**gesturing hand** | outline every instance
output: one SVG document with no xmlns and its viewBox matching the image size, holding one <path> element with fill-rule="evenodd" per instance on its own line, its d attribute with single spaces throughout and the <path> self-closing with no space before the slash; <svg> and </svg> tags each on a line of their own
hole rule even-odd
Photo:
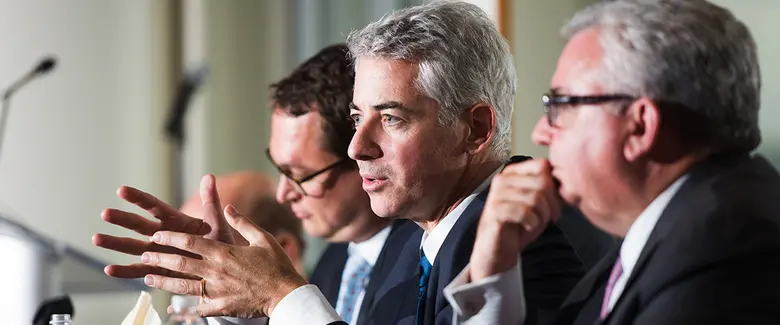
<svg viewBox="0 0 780 325">
<path fill-rule="evenodd" d="M 517 263 L 518 255 L 527 244 L 537 238 L 551 220 L 556 220 L 560 213 L 560 202 L 553 182 L 549 161 L 540 159 L 507 165 L 504 170 L 493 178 L 488 196 L 481 217 L 473 251 L 471 256 L 470 275 L 473 281 L 506 271 Z"/>
<path fill-rule="evenodd" d="M 117 195 L 121 198 L 147 211 L 159 221 L 155 222 L 137 214 L 115 209 L 107 209 L 102 212 L 101 216 L 104 221 L 123 227 L 145 236 L 151 236 L 158 231 L 165 230 L 200 235 L 232 244 L 234 240 L 223 214 L 216 189 L 214 175 L 207 175 L 202 178 L 200 190 L 201 200 L 206 212 L 202 220 L 184 214 L 153 196 L 135 188 L 125 186 L 118 188 Z M 139 255 L 148 251 L 172 253 L 195 257 L 190 253 L 158 245 L 154 243 L 131 238 L 119 237 L 103 234 L 96 234 L 93 238 L 93 243 L 97 246 L 132 255 Z M 130 265 L 110 265 L 106 267 L 105 273 L 110 276 L 125 278 L 139 278 L 149 274 L 158 274 L 169 275 L 170 271 L 141 264 Z"/>
<path fill-rule="evenodd" d="M 142 262 L 152 267 L 161 267 L 175 272 L 194 275 L 205 280 L 205 294 L 201 289 L 201 281 L 186 278 L 157 275 L 147 275 L 144 280 L 149 286 L 177 294 L 201 296 L 206 296 L 197 309 L 200 316 L 231 316 L 245 318 L 252 318 L 269 315 L 281 299 L 297 288 L 307 283 L 296 271 L 290 259 L 272 235 L 253 224 L 250 220 L 240 215 L 231 204 L 225 210 L 229 224 L 241 234 L 251 245 L 247 246 L 231 245 L 189 234 L 166 231 L 156 232 L 152 238 L 154 243 L 172 247 L 198 255 L 201 259 L 192 258 L 181 255 L 155 252 L 147 252 L 142 255 Z"/>
</svg>

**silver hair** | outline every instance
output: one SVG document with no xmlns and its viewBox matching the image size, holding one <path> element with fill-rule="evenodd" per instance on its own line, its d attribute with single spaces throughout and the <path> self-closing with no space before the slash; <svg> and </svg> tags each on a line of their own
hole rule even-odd
<svg viewBox="0 0 780 325">
<path fill-rule="evenodd" d="M 607 91 L 635 96 L 644 96 L 656 101 L 666 101 L 687 109 L 709 126 L 706 145 L 717 151 L 749 151 L 755 149 L 761 141 L 758 119 L 761 79 L 755 42 L 748 28 L 728 10 L 703 0 L 616 0 L 593 5 L 576 14 L 560 31 L 567 40 L 579 32 L 592 27 L 600 28 L 600 42 L 604 50 L 603 66 L 598 81 Z"/>
<path fill-rule="evenodd" d="M 424 5 L 402 9 L 389 14 L 359 30 L 352 32 L 346 40 L 352 57 L 357 61 L 362 57 L 375 57 L 414 62 L 418 64 L 418 76 L 415 82 L 416 89 L 426 96 L 435 100 L 441 108 L 438 117 L 440 124 L 451 125 L 462 111 L 478 103 L 486 103 L 494 108 L 496 116 L 496 131 L 491 147 L 494 157 L 502 159 L 508 158 L 511 152 L 511 121 L 516 89 L 516 78 L 513 57 L 508 43 L 499 32 L 496 26 L 479 7 L 465 2 L 435 1 Z"/>
</svg>

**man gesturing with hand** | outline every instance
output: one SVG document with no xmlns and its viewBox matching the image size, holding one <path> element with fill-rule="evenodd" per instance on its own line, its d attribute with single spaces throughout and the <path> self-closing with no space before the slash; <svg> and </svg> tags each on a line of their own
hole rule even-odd
<svg viewBox="0 0 780 325">
<path fill-rule="evenodd" d="M 159 252 L 145 252 L 142 256 L 142 263 L 152 267 L 159 267 L 197 276 L 203 280 L 173 278 L 156 274 L 147 275 L 144 280 L 150 286 L 174 293 L 200 296 L 204 299 L 198 307 L 198 313 L 204 316 L 220 316 L 226 310 L 230 310 L 235 316 L 243 318 L 254 318 L 270 315 L 278 302 L 291 291 L 306 284 L 305 280 L 298 274 L 289 258 L 271 234 L 261 229 L 239 213 L 231 204 L 224 209 L 227 222 L 248 241 L 249 246 L 237 246 L 206 239 L 201 236 L 172 231 L 158 231 L 152 237 L 152 241 L 157 244 L 176 248 L 202 257 L 202 259 L 189 258 L 176 254 L 170 254 Z M 264 267 L 245 269 L 243 265 L 264 265 Z M 246 286 L 257 290 L 253 291 L 243 290 Z"/>
</svg>

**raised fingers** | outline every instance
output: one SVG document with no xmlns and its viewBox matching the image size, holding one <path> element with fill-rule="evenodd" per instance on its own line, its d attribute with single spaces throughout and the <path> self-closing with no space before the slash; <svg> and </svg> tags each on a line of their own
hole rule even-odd
<svg viewBox="0 0 780 325">
<path fill-rule="evenodd" d="M 102 220 L 112 224 L 120 226 L 146 236 L 151 236 L 155 232 L 160 230 L 160 223 L 152 221 L 137 214 L 115 209 L 105 209 L 101 214 Z"/>
<path fill-rule="evenodd" d="M 95 234 L 92 239 L 94 245 L 123 253 L 133 255 L 140 255 L 145 252 L 153 249 L 153 243 L 148 242 L 132 238 L 123 237 L 119 237 L 103 234 Z"/>
<path fill-rule="evenodd" d="M 231 205 L 227 205 L 224 210 L 228 222 L 232 228 L 239 232 L 240 235 L 248 241 L 251 245 L 269 248 L 270 241 L 273 240 L 273 236 L 253 223 L 252 221 L 242 215 Z"/>
<path fill-rule="evenodd" d="M 211 226 L 213 231 L 206 236 L 207 238 L 220 241 L 225 243 L 232 244 L 235 242 L 230 228 L 225 219 L 217 190 L 215 176 L 208 174 L 202 178 L 200 186 L 200 197 L 204 211 L 203 220 Z"/>
<path fill-rule="evenodd" d="M 176 294 L 183 295 L 201 296 L 201 284 L 200 280 L 192 279 L 186 279 L 150 274 L 144 277 L 144 282 L 149 286 Z M 206 290 L 208 293 L 208 288 Z"/>
<path fill-rule="evenodd" d="M 120 278 L 142 278 L 149 274 L 188 279 L 198 279 L 197 276 L 176 272 L 159 267 L 138 263 L 139 264 L 123 265 L 109 265 L 104 268 L 104 273 L 110 276 Z"/>
<path fill-rule="evenodd" d="M 202 276 L 204 266 L 202 260 L 196 259 L 174 254 L 170 254 L 153 252 L 144 252 L 141 259 L 143 264 L 150 266 L 163 268 L 171 271 L 188 274 L 195 276 Z"/>
<path fill-rule="evenodd" d="M 219 251 L 225 244 L 198 236 L 183 233 L 166 231 L 161 231 L 156 233 L 152 237 L 152 241 L 157 244 L 174 248 L 202 256 L 208 256 L 213 255 Z"/>
<path fill-rule="evenodd" d="M 177 216 L 181 213 L 176 209 L 158 199 L 154 196 L 150 194 L 135 188 L 127 186 L 122 186 L 117 191 L 117 195 L 121 198 L 147 211 L 156 218 L 163 220 L 172 217 Z"/>
</svg>

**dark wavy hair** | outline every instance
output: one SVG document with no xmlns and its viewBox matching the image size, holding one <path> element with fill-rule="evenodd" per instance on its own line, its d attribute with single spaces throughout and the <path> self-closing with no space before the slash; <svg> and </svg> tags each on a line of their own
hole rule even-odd
<svg viewBox="0 0 780 325">
<path fill-rule="evenodd" d="M 352 99 L 355 76 L 354 67 L 350 58 L 347 46 L 343 44 L 335 44 L 325 48 L 298 66 L 289 76 L 270 86 L 272 93 L 271 98 L 274 103 L 274 107 L 294 116 L 298 116 L 312 112 L 318 112 L 322 118 L 322 125 L 325 136 L 323 140 L 326 149 L 340 157 L 347 157 L 347 149 L 354 133 L 352 123 L 349 117 L 350 105 Z"/>
</svg>

